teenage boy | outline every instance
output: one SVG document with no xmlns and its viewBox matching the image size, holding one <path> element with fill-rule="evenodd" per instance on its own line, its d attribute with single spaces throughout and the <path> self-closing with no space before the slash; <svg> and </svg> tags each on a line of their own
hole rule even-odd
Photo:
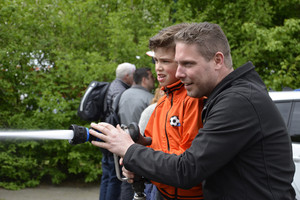
<svg viewBox="0 0 300 200">
<path fill-rule="evenodd" d="M 175 48 L 174 35 L 180 30 L 188 26 L 188 24 L 184 23 L 165 28 L 149 40 L 149 46 L 150 50 L 154 51 L 155 70 L 157 75 L 157 79 L 161 87 L 165 94 L 158 102 L 156 107 L 149 120 L 144 133 L 146 137 L 152 137 L 152 143 L 150 147 L 155 150 L 167 153 L 179 155 L 189 148 L 198 131 L 202 126 L 200 116 L 203 106 L 203 100 L 189 97 L 183 83 L 177 78 L 175 76 L 177 68 L 177 64 L 174 59 L 175 57 Z M 152 182 L 157 188 L 160 194 L 167 199 L 202 199 L 203 197 L 201 186 L 200 184 L 188 190 L 174 187 L 156 182 Z"/>
</svg>

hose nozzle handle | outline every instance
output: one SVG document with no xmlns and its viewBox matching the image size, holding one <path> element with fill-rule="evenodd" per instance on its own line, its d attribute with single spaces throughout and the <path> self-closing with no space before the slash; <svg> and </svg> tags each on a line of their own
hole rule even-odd
<svg viewBox="0 0 300 200">
<path fill-rule="evenodd" d="M 128 128 L 128 133 L 129 133 L 131 137 L 134 142 L 142 145 L 145 146 L 151 145 L 152 141 L 152 138 L 148 137 L 144 137 L 140 134 L 140 130 L 138 124 L 134 122 L 130 123 L 132 124 L 129 124 L 127 128 Z"/>
</svg>

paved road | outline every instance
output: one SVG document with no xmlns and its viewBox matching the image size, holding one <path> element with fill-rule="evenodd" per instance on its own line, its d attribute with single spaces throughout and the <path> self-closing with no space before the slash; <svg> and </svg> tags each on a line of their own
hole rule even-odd
<svg viewBox="0 0 300 200">
<path fill-rule="evenodd" d="M 77 185 L 79 184 L 72 185 L 70 182 L 69 184 L 61 186 L 46 185 L 42 185 L 35 188 L 28 188 L 16 191 L 0 188 L 0 200 L 99 200 L 99 185 L 93 184 L 85 184 Z"/>
</svg>

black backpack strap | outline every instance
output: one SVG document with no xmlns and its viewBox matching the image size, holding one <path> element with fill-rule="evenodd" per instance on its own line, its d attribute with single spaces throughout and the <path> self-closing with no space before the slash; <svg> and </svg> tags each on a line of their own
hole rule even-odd
<svg viewBox="0 0 300 200">
<path fill-rule="evenodd" d="M 116 96 L 113 100 L 112 108 L 114 112 L 118 113 L 119 107 L 119 102 L 124 91 L 122 92 Z"/>
<path fill-rule="evenodd" d="M 108 93 L 111 85 L 111 83 L 110 81 L 107 87 L 107 89 L 104 96 L 103 105 L 103 114 L 101 118 L 100 119 L 101 121 L 105 121 L 105 119 L 108 113 L 110 112 L 111 108 L 109 108 L 107 100 Z"/>
<path fill-rule="evenodd" d="M 119 102 L 122 95 L 123 91 L 114 98 L 113 101 L 112 107 L 110 109 L 108 114 L 106 118 L 106 122 L 114 126 L 117 126 L 115 125 L 120 124 L 120 118 L 118 114 L 119 106 Z"/>
</svg>

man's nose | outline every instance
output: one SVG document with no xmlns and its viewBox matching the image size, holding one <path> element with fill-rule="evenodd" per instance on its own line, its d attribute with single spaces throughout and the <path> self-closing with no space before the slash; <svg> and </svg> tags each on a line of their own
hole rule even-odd
<svg viewBox="0 0 300 200">
<path fill-rule="evenodd" d="M 183 77 L 185 76 L 183 68 L 178 64 L 178 65 L 175 76 L 177 79 L 185 78 Z"/>
</svg>

